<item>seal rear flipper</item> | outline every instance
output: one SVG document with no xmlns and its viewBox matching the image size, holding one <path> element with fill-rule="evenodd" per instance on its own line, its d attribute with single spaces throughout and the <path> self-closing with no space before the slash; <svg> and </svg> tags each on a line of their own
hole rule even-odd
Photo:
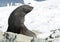
<svg viewBox="0 0 60 42">
<path fill-rule="evenodd" d="M 20 30 L 20 34 L 22 31 L 22 34 L 32 37 L 36 37 L 36 34 L 29 30 L 24 26 L 21 28 L 23 30 Z"/>
</svg>

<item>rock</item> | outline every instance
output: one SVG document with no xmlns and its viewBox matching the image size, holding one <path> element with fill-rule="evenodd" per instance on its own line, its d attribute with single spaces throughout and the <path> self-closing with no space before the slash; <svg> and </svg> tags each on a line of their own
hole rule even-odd
<svg viewBox="0 0 60 42">
<path fill-rule="evenodd" d="M 53 39 L 57 38 L 60 38 L 60 30 L 58 29 L 56 30 L 51 31 L 54 32 L 49 36 L 52 37 Z"/>
<path fill-rule="evenodd" d="M 33 42 L 40 42 L 38 38 L 34 38 L 30 41 Z"/>
<path fill-rule="evenodd" d="M 4 32 L 6 33 L 0 32 L 0 42 L 32 42 L 30 41 L 34 38 L 32 37 L 30 37 L 25 35 L 12 33 L 13 32 Z"/>
<path fill-rule="evenodd" d="M 3 39 L 2 42 L 16 42 L 17 35 L 16 34 L 8 33 L 5 32 L 3 35 Z"/>
<path fill-rule="evenodd" d="M 22 34 L 16 34 L 16 33 L 12 33 L 12 32 L 4 32 L 4 33 L 3 32 L 0 32 L 0 42 L 60 42 L 60 37 L 58 37 L 56 38 L 56 36 L 60 35 L 60 33 L 59 30 L 55 31 L 55 33 L 52 34 L 51 36 L 54 38 L 52 39 L 48 37 L 48 39 L 42 39 L 42 38 L 33 38 L 33 37 L 30 37 Z M 38 34 L 35 34 L 38 35 Z M 54 36 L 55 35 L 55 36 Z M 55 37 L 55 38 L 54 37 Z"/>
</svg>

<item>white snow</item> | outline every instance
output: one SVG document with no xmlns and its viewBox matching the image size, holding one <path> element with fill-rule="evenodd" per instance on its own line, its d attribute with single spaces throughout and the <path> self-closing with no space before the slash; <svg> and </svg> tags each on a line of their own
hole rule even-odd
<svg viewBox="0 0 60 42">
<path fill-rule="evenodd" d="M 0 31 L 6 32 L 8 25 L 8 20 L 9 16 L 14 9 L 18 7 L 19 6 L 12 6 L 8 7 L 0 7 Z"/>
<path fill-rule="evenodd" d="M 32 4 L 32 1 L 30 5 L 34 7 L 33 11 L 32 11 L 26 15 L 25 25 L 29 28 L 27 29 L 34 30 L 35 30 L 39 32 L 41 32 L 43 33 L 36 36 L 40 38 L 45 38 L 49 36 L 52 32 L 50 32 L 51 30 L 60 29 L 60 0 L 46 0 L 48 1 L 37 2 L 33 2 Z"/>
<path fill-rule="evenodd" d="M 24 23 L 29 30 L 35 30 L 39 32 L 42 32 L 42 34 L 41 35 L 39 34 L 38 37 L 40 37 L 41 36 L 41 38 L 44 38 L 48 36 L 51 34 L 50 30 L 54 30 L 60 28 L 60 0 L 47 0 L 47 1 L 37 2 L 32 0 L 30 1 L 27 1 L 25 0 L 25 4 L 31 3 L 31 4 L 28 4 L 34 7 L 34 9 L 29 13 L 25 17 L 25 22 Z M 10 13 L 17 7 L 19 6 L 10 6 L 10 7 L 0 7 L 0 30 L 4 32 L 7 30 L 7 27 L 8 27 L 8 21 L 7 20 L 8 20 L 8 17 L 9 17 Z M 41 36 L 42 35 L 42 36 Z"/>
</svg>

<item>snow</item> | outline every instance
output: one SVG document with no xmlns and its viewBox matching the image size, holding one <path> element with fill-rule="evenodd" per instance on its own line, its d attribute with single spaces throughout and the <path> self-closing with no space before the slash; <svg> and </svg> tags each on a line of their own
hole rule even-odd
<svg viewBox="0 0 60 42">
<path fill-rule="evenodd" d="M 11 6 L 9 7 L 0 7 L 0 31 L 6 32 L 8 25 L 8 19 L 12 11 L 18 7 L 19 6 Z"/>
<path fill-rule="evenodd" d="M 52 33 L 49 31 L 54 30 L 59 28 L 60 30 L 60 0 L 48 0 L 40 2 L 33 1 L 33 0 L 30 1 L 26 0 L 28 1 L 24 0 L 25 4 L 31 3 L 32 4 L 28 4 L 34 7 L 34 9 L 29 13 L 25 16 L 25 22 L 24 23 L 28 29 L 32 31 L 33 30 L 35 30 L 39 32 L 42 32 L 41 36 L 39 33 L 38 37 L 42 36 L 40 37 L 43 38 L 44 38 L 50 35 Z M 7 30 L 8 25 L 8 21 L 7 21 L 10 14 L 14 9 L 18 7 L 19 6 L 12 6 L 8 7 L 0 7 L 0 30 L 4 32 Z M 44 37 L 44 35 L 45 35 L 45 36 Z"/>
<path fill-rule="evenodd" d="M 37 38 L 43 38 L 44 39 L 50 37 L 48 36 L 52 34 L 52 32 L 45 32 L 41 34 L 39 34 L 38 33 Z"/>
<path fill-rule="evenodd" d="M 32 4 L 32 1 L 30 5 L 34 7 L 33 11 L 31 11 L 31 12 L 27 14 L 25 18 L 26 18 L 25 23 L 25 24 L 28 28 L 30 30 L 35 30 L 39 32 L 42 32 L 42 34 L 40 34 L 36 37 L 43 38 L 45 38 L 49 36 L 49 35 L 53 33 L 49 31 L 52 31 L 50 30 L 60 29 L 60 1 L 58 0 L 46 0 L 48 1 L 43 1 L 39 3 L 40 2 L 33 2 Z"/>
</svg>

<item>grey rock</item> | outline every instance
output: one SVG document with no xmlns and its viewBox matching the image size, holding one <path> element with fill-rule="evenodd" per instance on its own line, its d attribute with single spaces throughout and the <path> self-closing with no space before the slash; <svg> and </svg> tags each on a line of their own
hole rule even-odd
<svg viewBox="0 0 60 42">
<path fill-rule="evenodd" d="M 16 36 L 18 36 L 14 34 L 4 33 L 3 36 L 3 38 L 2 42 L 16 42 Z"/>
<path fill-rule="evenodd" d="M 40 42 L 38 38 L 34 38 L 30 41 L 33 42 Z"/>
</svg>

